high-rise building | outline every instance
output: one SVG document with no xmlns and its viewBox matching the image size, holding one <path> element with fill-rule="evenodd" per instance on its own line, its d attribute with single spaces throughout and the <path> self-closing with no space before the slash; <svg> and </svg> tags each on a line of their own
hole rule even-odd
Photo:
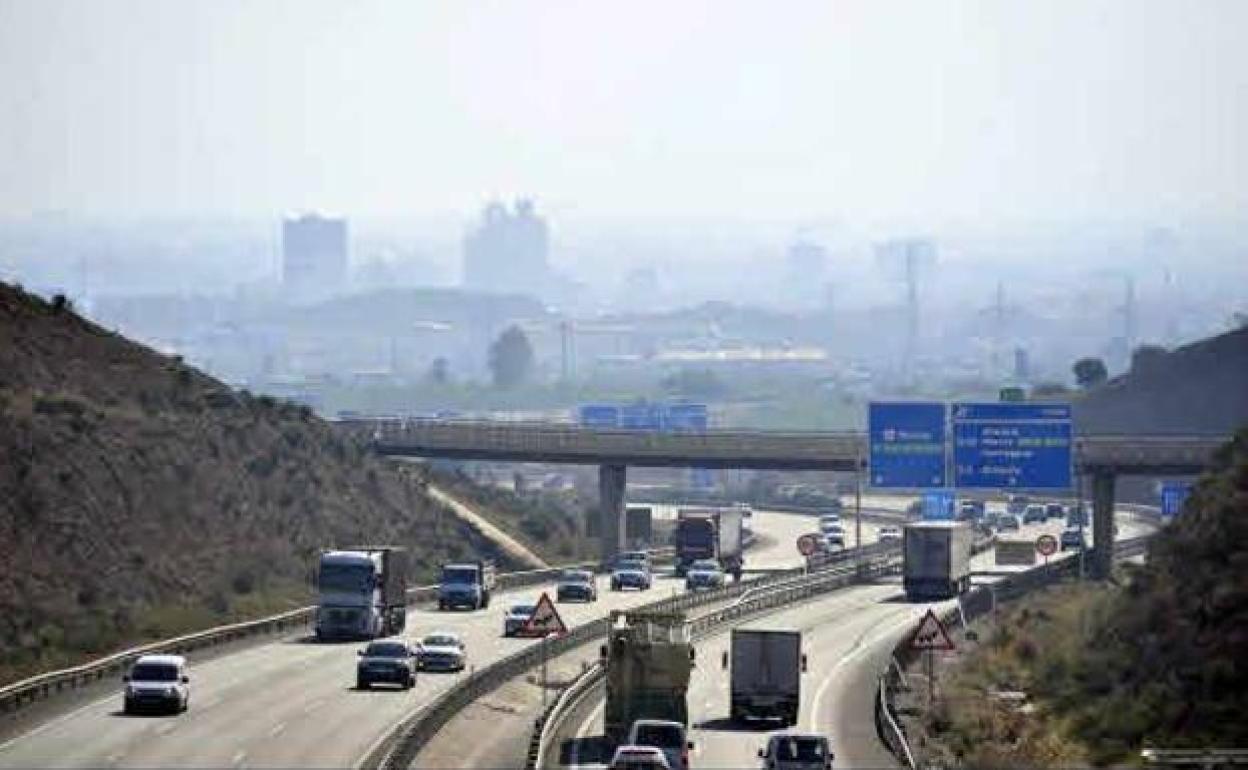
<svg viewBox="0 0 1248 770">
<path fill-rule="evenodd" d="M 348 265 L 348 229 L 346 220 L 310 213 L 288 217 L 283 221 L 282 242 L 282 281 L 288 296 L 297 299 L 313 299 L 325 297 L 343 290 L 346 286 Z"/>
<path fill-rule="evenodd" d="M 823 303 L 826 298 L 823 278 L 827 264 L 828 252 L 822 245 L 803 237 L 799 238 L 790 245 L 786 257 L 786 290 L 789 296 L 785 299 L 790 303 L 811 308 L 816 307 Z"/>
<path fill-rule="evenodd" d="M 521 293 L 544 296 L 550 288 L 550 273 L 548 263 L 549 236 L 547 222 L 536 214 L 532 200 L 522 199 L 516 202 L 513 212 L 509 212 L 501 203 L 492 202 L 484 209 L 480 223 L 466 235 L 463 248 L 463 282 L 466 287 L 487 291 Z"/>
</svg>

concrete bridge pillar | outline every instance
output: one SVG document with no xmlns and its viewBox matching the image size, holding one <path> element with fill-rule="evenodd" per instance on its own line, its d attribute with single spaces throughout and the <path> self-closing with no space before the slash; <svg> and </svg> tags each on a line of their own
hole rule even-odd
<svg viewBox="0 0 1248 770">
<path fill-rule="evenodd" d="M 1094 579 L 1102 580 L 1110 578 L 1113 562 L 1115 485 L 1116 477 L 1113 472 L 1098 470 L 1092 475 L 1092 516 L 1094 548 L 1091 553 L 1091 574 Z"/>
<path fill-rule="evenodd" d="M 601 540 L 601 556 L 604 563 L 611 563 L 619 552 L 624 542 L 626 477 L 627 469 L 626 465 L 607 464 L 599 467 L 600 516 L 599 521 L 599 532 Z"/>
</svg>

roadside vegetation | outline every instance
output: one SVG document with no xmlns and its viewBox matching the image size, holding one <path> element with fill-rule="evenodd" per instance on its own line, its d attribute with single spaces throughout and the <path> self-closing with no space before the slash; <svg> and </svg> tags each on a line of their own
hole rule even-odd
<svg viewBox="0 0 1248 770">
<path fill-rule="evenodd" d="M 928 715 L 928 727 L 950 761 L 978 768 L 1137 763 L 1143 748 L 1233 748 L 1248 745 L 1248 667 L 1243 664 L 1248 645 L 1248 430 L 1243 430 L 1218 453 L 1212 469 L 1199 482 L 1181 515 L 1152 540 L 1146 565 L 1121 570 L 1114 585 L 1067 585 L 1027 599 L 1009 609 L 946 683 L 935 711 Z M 1024 702 L 992 693 L 1025 692 Z"/>
<path fill-rule="evenodd" d="M 321 548 L 376 542 L 404 545 L 412 551 L 415 582 L 430 582 L 443 560 L 494 554 L 493 546 L 428 497 L 414 469 L 385 464 L 303 407 L 235 391 L 173 357 L 163 356 L 80 318 L 63 299 L 51 303 L 0 282 L 0 565 L 0 683 L 87 659 L 137 643 L 309 604 L 314 561 Z"/>
<path fill-rule="evenodd" d="M 564 564 L 595 560 L 600 556 L 600 545 L 587 526 L 596 501 L 582 500 L 574 491 L 556 491 L 534 490 L 519 494 L 503 487 L 477 483 L 460 471 L 429 469 L 430 481 L 471 507 L 550 564 Z"/>
</svg>

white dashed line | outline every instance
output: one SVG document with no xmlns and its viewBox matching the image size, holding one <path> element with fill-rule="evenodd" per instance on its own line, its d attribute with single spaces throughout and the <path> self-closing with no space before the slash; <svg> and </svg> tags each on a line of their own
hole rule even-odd
<svg viewBox="0 0 1248 770">
<path fill-rule="evenodd" d="M 286 722 L 279 722 L 275 726 L 269 730 L 268 735 L 271 737 L 275 737 L 281 733 L 286 727 Z"/>
</svg>

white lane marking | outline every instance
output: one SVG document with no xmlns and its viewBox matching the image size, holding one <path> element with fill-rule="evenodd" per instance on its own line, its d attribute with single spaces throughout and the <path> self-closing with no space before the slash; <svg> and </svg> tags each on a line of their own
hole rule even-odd
<svg viewBox="0 0 1248 770">
<path fill-rule="evenodd" d="M 286 727 L 286 722 L 279 722 L 270 729 L 268 733 L 269 737 L 275 737 L 281 733 Z"/>
<path fill-rule="evenodd" d="M 118 697 L 117 695 L 109 695 L 91 702 L 38 726 L 27 732 L 10 739 L 0 744 L 0 750 L 6 749 L 20 741 L 34 737 L 50 729 L 73 719 L 86 712 Z"/>
<path fill-rule="evenodd" d="M 572 746 L 569 767 L 573 768 L 577 768 L 581 767 L 579 752 L 580 746 L 580 740 L 586 737 L 592 723 L 605 708 L 605 700 L 602 700 L 593 708 L 577 728 Z"/>
<path fill-rule="evenodd" d="M 233 757 L 231 761 L 232 766 L 237 767 L 241 767 L 245 761 L 247 756 L 245 751 L 239 750 Z"/>
<path fill-rule="evenodd" d="M 810 714 L 810 731 L 819 732 L 819 723 L 822 701 L 835 677 L 836 672 L 843 666 L 873 647 L 874 642 L 886 636 L 890 635 L 898 629 L 914 623 L 914 618 L 908 614 L 901 622 L 890 625 L 883 631 L 873 636 L 870 644 L 862 640 L 847 653 L 830 669 L 817 690 L 814 697 Z"/>
<path fill-rule="evenodd" d="M 166 735 L 175 729 L 177 723 L 169 722 L 162 725 L 155 730 L 156 734 L 161 735 Z"/>
<path fill-rule="evenodd" d="M 321 706 L 325 702 L 325 698 L 317 698 L 310 701 L 303 707 L 302 712 L 306 714 L 310 713 Z"/>
</svg>

